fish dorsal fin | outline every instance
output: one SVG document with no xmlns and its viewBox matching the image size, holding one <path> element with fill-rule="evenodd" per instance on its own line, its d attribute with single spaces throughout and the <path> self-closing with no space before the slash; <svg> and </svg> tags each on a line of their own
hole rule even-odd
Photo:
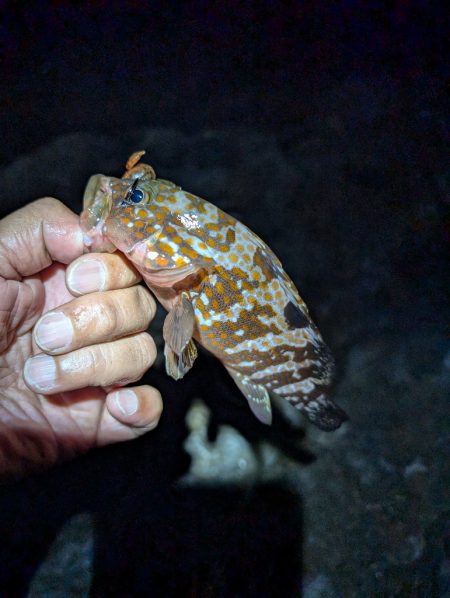
<svg viewBox="0 0 450 598">
<path fill-rule="evenodd" d="M 241 391 L 247 399 L 251 410 L 258 419 L 258 420 L 267 425 L 272 424 L 272 412 L 269 392 L 264 386 L 255 384 L 245 377 L 231 368 L 227 368 L 228 371 Z"/>
</svg>

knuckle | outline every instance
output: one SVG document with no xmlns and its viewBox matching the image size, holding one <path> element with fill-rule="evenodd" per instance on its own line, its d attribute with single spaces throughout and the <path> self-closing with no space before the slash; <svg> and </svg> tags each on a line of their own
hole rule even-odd
<svg viewBox="0 0 450 598">
<path fill-rule="evenodd" d="M 142 333 L 136 336 L 136 354 L 137 360 L 140 365 L 140 367 L 146 370 L 152 365 L 155 359 L 156 355 L 156 346 L 152 337 L 147 333 Z"/>
<path fill-rule="evenodd" d="M 53 221 L 57 221 L 71 213 L 69 209 L 59 200 L 53 197 L 46 196 L 35 200 L 23 208 L 28 212 L 30 216 L 38 217 L 42 217 L 42 215 L 46 215 L 49 222 Z"/>
<path fill-rule="evenodd" d="M 145 301 L 149 309 L 151 314 L 151 318 L 153 318 L 156 312 L 156 303 L 154 299 L 149 290 L 144 287 L 140 285 L 136 288 L 139 288 L 141 297 L 143 297 L 143 301 Z"/>
<path fill-rule="evenodd" d="M 133 293 L 133 307 L 138 310 L 144 313 L 146 317 L 153 318 L 156 310 L 156 305 L 154 300 L 150 293 L 146 288 L 141 285 L 136 285 L 132 287 Z"/>
<path fill-rule="evenodd" d="M 139 291 L 137 286 L 126 289 L 116 290 L 112 292 L 115 301 L 114 305 L 116 322 L 120 330 L 135 331 L 146 329 L 150 320 L 148 317 L 146 310 L 143 306 L 142 296 Z"/>
<path fill-rule="evenodd" d="M 55 209 L 60 210 L 63 205 L 61 201 L 53 197 L 49 196 L 45 196 L 38 199 L 33 202 L 35 207 L 42 207 L 46 209 L 53 210 Z"/>
<path fill-rule="evenodd" d="M 114 364 L 114 354 L 113 347 L 109 344 L 102 345 L 98 345 L 94 348 L 89 348 L 89 350 L 92 354 L 93 362 L 92 373 L 92 377 L 96 385 L 105 385 L 109 383 L 111 378 L 111 365 Z"/>
<path fill-rule="evenodd" d="M 103 374 L 109 361 L 109 354 L 108 347 L 104 345 L 98 345 L 94 347 L 87 347 L 83 350 L 86 354 L 85 362 L 86 364 L 86 370 L 91 376 L 93 379 L 96 376 Z"/>
<path fill-rule="evenodd" d="M 103 293 L 101 300 L 96 305 L 94 309 L 101 324 L 102 333 L 107 336 L 113 336 L 117 330 L 118 326 L 118 308 L 112 297 L 107 293 Z"/>
<path fill-rule="evenodd" d="M 153 364 L 156 354 L 156 347 L 152 338 L 146 333 L 141 333 L 135 336 L 112 342 L 97 345 L 83 349 L 83 368 L 85 377 L 94 385 L 105 386 L 119 380 L 123 383 L 135 382 L 140 379 L 145 371 Z"/>
<path fill-rule="evenodd" d="M 94 383 L 98 372 L 102 370 L 102 362 L 97 347 L 86 347 L 55 359 L 59 362 L 59 375 L 62 380 L 78 378 Z"/>
<path fill-rule="evenodd" d="M 140 276 L 133 266 L 133 264 L 122 254 L 113 253 L 115 254 L 108 254 L 107 260 L 113 277 L 119 285 L 126 284 L 126 285 L 133 284 L 140 280 Z"/>
</svg>

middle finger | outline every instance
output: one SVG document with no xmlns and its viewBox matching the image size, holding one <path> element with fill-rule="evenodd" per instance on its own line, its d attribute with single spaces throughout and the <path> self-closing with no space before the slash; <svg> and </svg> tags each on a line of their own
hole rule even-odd
<svg viewBox="0 0 450 598">
<path fill-rule="evenodd" d="M 154 316 L 156 307 L 153 299 L 148 291 L 143 287 L 138 285 L 129 288 L 97 293 L 91 293 L 77 298 L 43 315 L 37 323 L 34 329 L 34 339 L 38 347 L 43 351 L 53 355 L 65 353 L 87 346 L 114 340 L 128 335 L 146 330 Z"/>
</svg>

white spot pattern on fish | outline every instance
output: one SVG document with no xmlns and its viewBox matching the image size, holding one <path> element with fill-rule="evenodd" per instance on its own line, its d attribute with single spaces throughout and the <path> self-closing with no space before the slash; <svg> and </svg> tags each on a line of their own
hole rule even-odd
<svg viewBox="0 0 450 598">
<path fill-rule="evenodd" d="M 320 428 L 330 430 L 337 428 L 346 418 L 345 413 L 327 397 L 333 374 L 333 359 L 296 288 L 278 259 L 264 242 L 244 225 L 212 204 L 181 189 L 171 182 L 156 178 L 152 167 L 138 162 L 144 152 L 135 152 L 127 163 L 127 171 L 121 179 L 96 175 L 89 181 L 85 194 L 85 205 L 81 220 L 87 245 L 93 250 L 111 250 L 117 248 L 125 253 L 141 273 L 148 286 L 169 310 L 164 326 L 166 370 L 175 379 L 181 378 L 192 366 L 197 354 L 193 338 L 222 361 L 247 399 L 255 415 L 266 424 L 271 422 L 270 392 L 280 396 L 299 409 Z"/>
</svg>

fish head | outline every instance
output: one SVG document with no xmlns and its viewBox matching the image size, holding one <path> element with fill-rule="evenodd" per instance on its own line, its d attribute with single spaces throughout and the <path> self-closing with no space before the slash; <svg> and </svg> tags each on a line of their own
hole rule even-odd
<svg viewBox="0 0 450 598">
<path fill-rule="evenodd" d="M 200 227 L 197 214 L 183 209 L 183 193 L 176 195 L 180 188 L 167 181 L 159 179 L 139 178 L 134 177 L 122 179 L 100 175 L 94 175 L 89 179 L 84 196 L 84 207 L 81 220 L 86 245 L 93 251 L 109 251 L 117 249 L 125 253 L 141 272 L 172 272 L 178 278 L 206 265 L 211 260 L 198 237 Z"/>
</svg>

